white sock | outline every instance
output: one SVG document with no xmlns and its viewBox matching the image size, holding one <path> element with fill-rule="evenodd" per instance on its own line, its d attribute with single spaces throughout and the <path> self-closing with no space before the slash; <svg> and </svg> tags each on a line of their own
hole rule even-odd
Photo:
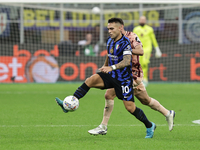
<svg viewBox="0 0 200 150">
<path fill-rule="evenodd" d="M 167 117 L 169 117 L 170 113 L 170 112 L 169 110 L 166 116 Z"/>
</svg>

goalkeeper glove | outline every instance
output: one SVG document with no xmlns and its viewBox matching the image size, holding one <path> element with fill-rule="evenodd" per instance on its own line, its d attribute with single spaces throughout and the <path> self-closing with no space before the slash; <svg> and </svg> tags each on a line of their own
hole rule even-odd
<svg viewBox="0 0 200 150">
<path fill-rule="evenodd" d="M 156 50 L 155 57 L 157 58 L 161 58 L 162 57 L 162 53 L 159 48 L 160 47 L 156 47 L 155 50 Z"/>
</svg>

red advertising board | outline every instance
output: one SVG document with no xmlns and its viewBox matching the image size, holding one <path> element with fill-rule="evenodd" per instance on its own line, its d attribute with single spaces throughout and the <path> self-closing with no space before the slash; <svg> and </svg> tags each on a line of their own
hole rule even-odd
<svg viewBox="0 0 200 150">
<path fill-rule="evenodd" d="M 46 48 L 44 44 L 38 45 L 33 45 L 28 44 L 26 45 L 2 45 L 0 48 L 0 83 L 7 83 L 16 82 L 20 83 L 29 82 L 46 82 L 69 81 L 84 81 L 88 77 L 95 73 L 103 64 L 105 60 L 106 51 L 101 51 L 100 55 L 96 57 L 88 56 L 65 56 L 59 53 L 58 45 L 51 45 Z M 149 65 L 149 81 L 170 81 L 183 82 L 200 81 L 200 53 L 196 51 L 185 51 L 189 49 L 186 45 L 179 48 L 184 50 L 178 52 L 173 49 L 168 52 L 168 48 L 162 47 L 163 51 L 162 58 L 156 59 L 152 53 L 151 62 Z M 176 45 L 176 49 L 177 47 L 180 45 Z"/>
<path fill-rule="evenodd" d="M 27 62 L 29 58 L 30 57 L 21 57 L 5 56 L 0 56 L 0 82 L 14 82 L 12 81 L 19 82 L 27 82 L 27 80 L 25 76 L 25 67 Z"/>
</svg>

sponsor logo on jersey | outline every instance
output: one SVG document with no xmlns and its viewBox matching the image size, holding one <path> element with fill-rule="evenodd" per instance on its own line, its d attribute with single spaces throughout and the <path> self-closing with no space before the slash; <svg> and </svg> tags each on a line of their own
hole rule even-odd
<svg viewBox="0 0 200 150">
<path fill-rule="evenodd" d="M 109 54 L 108 53 L 108 57 L 113 61 L 118 60 L 118 56 L 113 55 Z"/>
</svg>

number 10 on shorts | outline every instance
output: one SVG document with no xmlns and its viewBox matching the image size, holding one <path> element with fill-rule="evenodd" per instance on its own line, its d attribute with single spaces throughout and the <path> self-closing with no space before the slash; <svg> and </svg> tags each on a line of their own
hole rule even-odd
<svg viewBox="0 0 200 150">
<path fill-rule="evenodd" d="M 122 88 L 122 93 L 129 93 L 129 87 L 127 86 L 121 86 Z"/>
</svg>

